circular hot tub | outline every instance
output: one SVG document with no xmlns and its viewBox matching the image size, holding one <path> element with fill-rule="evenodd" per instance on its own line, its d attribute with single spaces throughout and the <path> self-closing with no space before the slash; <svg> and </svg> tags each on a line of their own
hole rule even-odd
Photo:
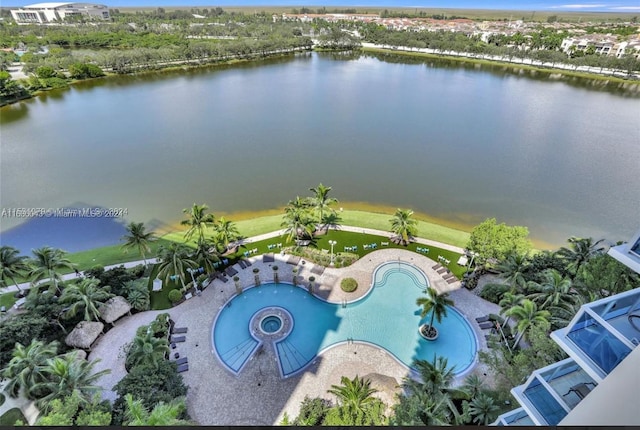
<svg viewBox="0 0 640 430">
<path fill-rule="evenodd" d="M 269 334 L 273 334 L 277 332 L 282 326 L 282 320 L 279 316 L 275 315 L 268 315 L 261 320 L 260 324 L 260 328 L 264 333 Z"/>
</svg>

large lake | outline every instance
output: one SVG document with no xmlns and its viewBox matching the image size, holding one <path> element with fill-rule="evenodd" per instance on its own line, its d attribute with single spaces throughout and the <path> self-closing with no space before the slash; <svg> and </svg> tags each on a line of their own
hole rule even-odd
<svg viewBox="0 0 640 430">
<path fill-rule="evenodd" d="M 528 226 L 534 239 L 561 246 L 570 235 L 626 239 L 639 227 L 640 187 L 640 99 L 616 91 L 503 71 L 500 67 L 464 67 L 444 62 L 399 60 L 388 57 L 312 54 L 237 66 L 119 77 L 81 84 L 66 91 L 51 93 L 1 110 L 0 201 L 2 208 L 29 207 L 64 207 L 80 202 L 94 206 L 128 208 L 128 220 L 172 223 L 182 218 L 181 210 L 195 202 L 208 204 L 214 212 L 251 211 L 279 207 L 321 182 L 332 187 L 340 201 L 366 202 L 396 207 L 407 207 L 450 222 L 471 225 L 491 216 L 508 223 Z M 1 219 L 5 245 L 12 229 L 24 220 L 5 217 Z"/>
</svg>

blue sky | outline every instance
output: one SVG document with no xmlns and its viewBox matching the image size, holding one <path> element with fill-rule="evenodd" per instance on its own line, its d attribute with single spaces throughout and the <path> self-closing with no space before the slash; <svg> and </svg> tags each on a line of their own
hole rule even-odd
<svg viewBox="0 0 640 430">
<path fill-rule="evenodd" d="M 293 7 L 310 6 L 343 6 L 354 7 L 371 6 L 449 8 L 496 9 L 554 11 L 599 11 L 640 13 L 640 2 L 636 0 L 607 1 L 557 0 L 528 1 L 524 0 L 488 0 L 484 1 L 462 0 L 217 0 L 116 0 L 102 1 L 98 0 L 93 2 L 104 4 L 110 7 L 143 6 L 239 6 L 243 5 L 252 6 L 276 5 Z M 39 2 L 37 0 L 32 1 L 16 0 L 1 0 L 1 6 L 6 7 L 22 6 Z"/>
</svg>

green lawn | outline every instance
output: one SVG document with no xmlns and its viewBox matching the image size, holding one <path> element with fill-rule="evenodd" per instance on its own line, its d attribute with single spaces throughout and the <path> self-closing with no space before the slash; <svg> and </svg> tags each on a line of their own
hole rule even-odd
<svg viewBox="0 0 640 430">
<path fill-rule="evenodd" d="M 7 293 L 0 295 L 0 307 L 4 305 L 7 310 L 11 308 L 17 300 L 14 296 L 16 292 L 9 292 L 11 293 Z"/>
<path fill-rule="evenodd" d="M 0 426 L 15 426 L 16 421 L 20 420 L 26 424 L 26 419 L 19 408 L 13 408 L 4 413 L 0 418 Z"/>
<path fill-rule="evenodd" d="M 70 254 L 71 261 L 79 265 L 79 271 L 99 264 L 104 266 L 138 260 L 140 259 L 139 254 L 133 250 L 126 254 L 122 252 L 121 246 L 116 245 L 93 250 Z M 465 246 L 469 238 L 469 233 L 464 231 L 423 220 L 417 219 L 418 237 L 429 239 L 461 247 Z M 341 224 L 388 231 L 392 214 L 386 213 L 377 213 L 366 211 L 346 209 L 338 213 L 342 220 Z M 251 237 L 275 231 L 282 229 L 282 214 L 275 214 L 235 222 L 242 237 Z M 158 246 L 162 244 L 166 245 L 172 242 L 185 243 L 184 236 L 184 230 L 169 233 L 153 244 L 153 249 L 150 255 L 154 257 Z M 267 242 L 252 244 L 252 248 L 258 247 L 259 253 L 267 252 Z M 186 244 L 194 248 L 193 241 Z M 275 242 L 285 242 L 283 237 Z"/>
</svg>

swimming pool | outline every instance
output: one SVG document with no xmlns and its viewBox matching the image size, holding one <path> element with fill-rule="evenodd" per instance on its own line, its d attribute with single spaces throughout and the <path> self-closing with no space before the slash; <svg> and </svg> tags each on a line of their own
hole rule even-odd
<svg viewBox="0 0 640 430">
<path fill-rule="evenodd" d="M 379 266 L 374 273 L 374 286 L 367 296 L 355 302 L 346 304 L 331 304 L 313 297 L 304 289 L 288 284 L 265 284 L 249 289 L 230 300 L 217 316 L 212 332 L 215 353 L 222 363 L 234 373 L 238 373 L 264 340 L 265 332 L 250 326 L 258 313 L 262 322 L 269 317 L 264 308 L 278 307 L 287 311 L 291 319 L 291 329 L 286 336 L 274 341 L 279 360 L 281 374 L 286 377 L 304 369 L 322 351 L 337 344 L 353 341 L 366 342 L 383 348 L 409 368 L 416 359 L 432 360 L 435 355 L 446 357 L 457 375 L 463 372 L 475 361 L 477 343 L 472 328 L 463 316 L 453 308 L 448 308 L 448 314 L 439 325 L 436 321 L 440 335 L 436 341 L 427 341 L 418 334 L 418 327 L 429 320 L 430 316 L 420 319 L 421 308 L 416 305 L 416 298 L 423 296 L 429 281 L 421 270 L 410 264 L 402 262 L 390 262 Z"/>
</svg>

